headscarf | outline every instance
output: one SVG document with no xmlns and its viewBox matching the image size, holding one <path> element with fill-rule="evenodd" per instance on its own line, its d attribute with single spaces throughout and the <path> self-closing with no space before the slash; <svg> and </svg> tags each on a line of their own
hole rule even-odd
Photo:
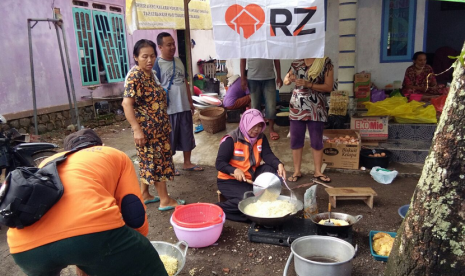
<svg viewBox="0 0 465 276">
<path fill-rule="evenodd" d="M 243 113 L 243 114 L 239 124 L 239 128 L 244 137 L 247 139 L 252 146 L 255 144 L 258 138 L 258 134 L 256 137 L 249 137 L 248 132 L 251 129 L 256 125 L 260 123 L 263 125 L 262 129 L 260 133 L 263 133 L 266 127 L 266 125 L 261 112 L 259 110 L 255 109 L 250 109 Z"/>
<path fill-rule="evenodd" d="M 102 141 L 98 135 L 91 129 L 82 129 L 65 137 L 64 142 L 64 150 L 68 151 L 77 148 L 78 146 L 82 146 L 87 145 L 85 146 L 96 145 L 103 145 Z"/>
</svg>

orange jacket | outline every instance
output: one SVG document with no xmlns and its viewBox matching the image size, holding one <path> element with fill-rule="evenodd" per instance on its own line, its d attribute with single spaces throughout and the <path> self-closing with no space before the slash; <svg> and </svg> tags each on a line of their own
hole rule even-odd
<svg viewBox="0 0 465 276">
<path fill-rule="evenodd" d="M 258 138 L 256 142 L 253 147 L 246 141 L 239 128 L 222 138 L 224 139 L 230 137 L 234 140 L 234 152 L 233 156 L 229 162 L 230 165 L 241 170 L 245 172 L 246 179 L 252 180 L 256 169 L 260 164 L 262 160 L 262 153 L 263 134 L 259 134 Z M 229 179 L 235 179 L 235 177 L 220 171 L 218 171 L 218 178 L 226 180 Z"/>
<path fill-rule="evenodd" d="M 26 251 L 53 242 L 71 237 L 115 229 L 125 225 L 120 211 L 122 199 L 129 194 L 133 194 L 142 199 L 138 181 L 133 164 L 126 154 L 110 147 L 100 146 L 94 146 L 75 153 L 69 156 L 66 161 L 58 166 L 58 172 L 64 187 L 64 192 L 62 197 L 39 221 L 22 229 L 9 228 L 7 235 L 8 243 L 12 254 Z M 148 235 L 148 227 L 147 216 L 145 216 L 145 223 L 137 231 L 144 235 Z M 43 164 L 65 153 L 63 152 L 44 160 Z"/>
</svg>

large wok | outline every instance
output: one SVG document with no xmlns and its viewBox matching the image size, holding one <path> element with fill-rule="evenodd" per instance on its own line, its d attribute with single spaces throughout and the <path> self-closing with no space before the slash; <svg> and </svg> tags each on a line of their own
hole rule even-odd
<svg viewBox="0 0 465 276">
<path fill-rule="evenodd" d="M 296 208 L 296 212 L 280 217 L 275 217 L 271 218 L 267 217 L 257 217 L 248 215 L 244 211 L 246 206 L 257 201 L 259 199 L 254 196 L 248 197 L 254 193 L 251 191 L 247 191 L 249 192 L 244 193 L 244 199 L 238 203 L 238 209 L 248 218 L 252 221 L 259 225 L 266 226 L 275 226 L 282 225 L 296 215 L 300 211 L 303 209 L 303 203 L 299 200 L 295 199 L 293 200 L 288 196 L 284 196 L 282 195 L 278 196 L 277 200 L 283 200 L 288 201 L 294 204 Z"/>
<path fill-rule="evenodd" d="M 331 236 L 347 236 L 349 231 L 352 227 L 352 225 L 359 221 L 363 216 L 361 215 L 353 216 L 343 213 L 331 212 L 331 219 L 338 219 L 347 221 L 350 224 L 346 226 L 337 226 L 323 225 L 319 224 L 319 221 L 329 218 L 329 212 L 324 212 L 326 213 L 321 213 L 313 215 L 311 217 L 312 222 L 316 224 L 319 235 L 320 234 Z"/>
</svg>

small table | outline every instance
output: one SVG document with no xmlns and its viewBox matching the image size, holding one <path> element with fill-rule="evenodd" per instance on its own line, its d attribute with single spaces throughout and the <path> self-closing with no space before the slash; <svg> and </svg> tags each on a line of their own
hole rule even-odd
<svg viewBox="0 0 465 276">
<path fill-rule="evenodd" d="M 373 202 L 374 196 L 377 196 L 377 194 L 372 188 L 366 187 L 361 188 L 353 187 L 346 187 L 342 188 L 327 188 L 325 189 L 329 196 L 329 201 L 334 208 L 336 208 L 336 200 L 363 200 L 372 210 L 373 206 Z"/>
</svg>

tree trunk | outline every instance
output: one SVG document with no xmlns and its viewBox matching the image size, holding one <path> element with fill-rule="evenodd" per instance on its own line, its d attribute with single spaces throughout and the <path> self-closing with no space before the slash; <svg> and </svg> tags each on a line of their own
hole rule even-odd
<svg viewBox="0 0 465 276">
<path fill-rule="evenodd" d="M 422 174 L 413 196 L 409 211 L 398 231 L 387 265 L 386 274 L 394 276 L 405 275 L 465 275 L 465 269 L 465 172 L 465 73 L 462 65 L 458 59 L 455 63 L 454 77 L 446 103 L 439 121 L 429 154 L 425 162 Z M 464 43 L 462 54 L 465 49 Z"/>
</svg>

